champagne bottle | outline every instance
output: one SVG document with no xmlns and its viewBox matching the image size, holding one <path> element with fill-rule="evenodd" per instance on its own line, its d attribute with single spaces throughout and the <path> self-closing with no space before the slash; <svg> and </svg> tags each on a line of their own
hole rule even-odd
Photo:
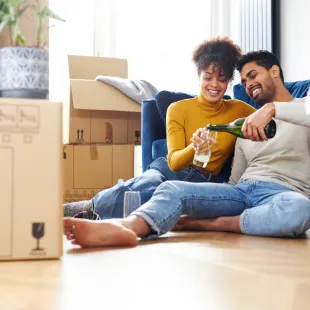
<svg viewBox="0 0 310 310">
<path fill-rule="evenodd" d="M 225 132 L 232 134 L 240 138 L 246 139 L 245 138 L 241 130 L 244 122 L 246 118 L 240 118 L 228 124 L 209 124 L 205 127 L 210 131 Z M 276 124 L 274 120 L 272 120 L 265 126 L 264 131 L 268 139 L 270 139 L 274 137 L 276 133 Z"/>
</svg>

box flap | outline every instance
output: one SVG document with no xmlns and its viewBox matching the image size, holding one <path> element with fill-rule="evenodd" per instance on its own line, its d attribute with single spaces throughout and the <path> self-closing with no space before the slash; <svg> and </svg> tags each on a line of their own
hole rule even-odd
<svg viewBox="0 0 310 310">
<path fill-rule="evenodd" d="M 128 65 L 127 60 L 124 59 L 114 58 L 98 57 L 84 56 L 68 56 L 70 79 L 87 79 L 94 80 L 98 75 L 102 75 L 115 77 L 128 78 Z"/>
<path fill-rule="evenodd" d="M 102 82 L 97 81 L 76 79 L 71 79 L 71 89 L 72 93 L 73 105 L 75 109 L 92 110 L 101 110 L 118 111 L 137 112 L 141 112 L 141 105 L 131 99 L 115 88 Z"/>
</svg>

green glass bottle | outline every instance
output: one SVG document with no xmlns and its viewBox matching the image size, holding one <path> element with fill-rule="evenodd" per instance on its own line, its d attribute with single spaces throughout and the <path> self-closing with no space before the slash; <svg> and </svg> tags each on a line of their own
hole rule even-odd
<svg viewBox="0 0 310 310">
<path fill-rule="evenodd" d="M 208 124 L 205 128 L 211 131 L 224 132 L 226 132 L 232 134 L 240 138 L 246 139 L 245 138 L 241 130 L 244 122 L 246 118 L 240 118 L 228 124 Z M 274 120 L 272 120 L 265 126 L 264 131 L 268 139 L 270 139 L 274 137 L 276 133 L 276 124 Z"/>
</svg>

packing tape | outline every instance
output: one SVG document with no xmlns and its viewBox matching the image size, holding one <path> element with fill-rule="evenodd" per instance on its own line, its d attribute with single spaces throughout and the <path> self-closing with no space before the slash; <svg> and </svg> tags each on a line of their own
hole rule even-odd
<svg viewBox="0 0 310 310">
<path fill-rule="evenodd" d="M 98 160 L 98 150 L 97 145 L 93 145 L 91 146 L 90 147 L 90 156 L 91 160 Z"/>
</svg>

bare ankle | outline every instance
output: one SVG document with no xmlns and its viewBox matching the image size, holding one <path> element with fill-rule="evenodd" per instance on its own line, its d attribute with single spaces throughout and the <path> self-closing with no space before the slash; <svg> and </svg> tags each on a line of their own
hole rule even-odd
<svg viewBox="0 0 310 310">
<path fill-rule="evenodd" d="M 151 232 L 150 226 L 148 225 L 144 219 L 138 216 L 132 215 L 122 220 L 122 224 L 127 228 L 135 232 L 138 237 L 143 237 L 149 235 Z"/>
<path fill-rule="evenodd" d="M 212 226 L 213 230 L 219 231 L 223 231 L 239 233 L 242 231 L 240 231 L 239 222 L 239 216 L 234 216 L 230 217 L 220 217 L 212 219 L 211 220 L 210 225 Z"/>
</svg>

